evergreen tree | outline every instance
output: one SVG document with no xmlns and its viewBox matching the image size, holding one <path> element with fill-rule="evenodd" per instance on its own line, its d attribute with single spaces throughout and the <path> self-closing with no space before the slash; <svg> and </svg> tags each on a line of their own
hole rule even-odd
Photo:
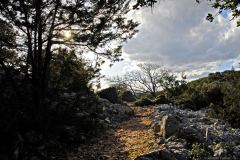
<svg viewBox="0 0 240 160">
<path fill-rule="evenodd" d="M 104 57 L 110 59 L 112 62 L 120 60 L 122 43 L 133 36 L 137 32 L 136 28 L 138 24 L 126 18 L 126 14 L 130 11 L 129 5 L 130 1 L 118 0 L 112 0 L 108 1 L 102 0 L 99 1 L 95 0 L 83 1 L 75 0 L 71 1 L 55 0 L 9 0 L 9 1 L 0 1 L 0 16 L 3 17 L 4 23 L 14 26 L 13 27 L 17 32 L 17 48 L 22 50 L 18 55 L 18 56 L 22 57 L 22 64 L 24 64 L 26 77 L 30 78 L 32 82 L 32 92 L 35 109 L 34 110 L 38 113 L 40 109 L 43 109 L 42 104 L 48 90 L 51 63 L 53 54 L 57 54 L 56 48 L 62 47 L 77 51 L 79 54 L 91 52 L 96 54 L 100 57 Z M 102 63 L 97 63 L 97 68 Z"/>
</svg>

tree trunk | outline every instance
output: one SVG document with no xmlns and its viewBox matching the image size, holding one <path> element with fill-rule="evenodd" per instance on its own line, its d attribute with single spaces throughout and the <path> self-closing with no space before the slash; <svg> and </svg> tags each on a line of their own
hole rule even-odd
<svg viewBox="0 0 240 160">
<path fill-rule="evenodd" d="M 151 94 L 155 99 L 156 95 L 156 92 L 151 92 Z"/>
</svg>

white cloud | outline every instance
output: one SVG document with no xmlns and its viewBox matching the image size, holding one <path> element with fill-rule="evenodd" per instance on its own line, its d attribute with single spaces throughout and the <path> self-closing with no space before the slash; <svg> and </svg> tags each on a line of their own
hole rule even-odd
<svg viewBox="0 0 240 160">
<path fill-rule="evenodd" d="M 137 69 L 137 63 L 155 63 L 162 64 L 174 71 L 179 72 L 184 71 L 189 79 L 195 79 L 206 75 L 211 72 L 221 71 L 225 69 L 230 69 L 232 65 L 236 68 L 239 67 L 240 57 L 240 47 L 239 43 L 240 37 L 240 28 L 236 28 L 236 20 L 230 21 L 231 13 L 226 13 L 228 16 L 218 15 L 212 23 L 206 21 L 206 15 L 210 12 L 215 14 L 217 10 L 213 10 L 207 3 L 196 4 L 195 0 L 162 0 L 160 4 L 156 5 L 153 9 L 145 9 L 131 13 L 130 17 L 141 22 L 139 29 L 139 33 L 124 46 L 124 53 L 123 57 L 125 61 L 116 63 L 110 68 L 107 63 L 103 67 L 102 74 L 109 76 L 122 75 L 127 72 Z"/>
<path fill-rule="evenodd" d="M 207 13 L 212 12 L 216 12 L 206 3 L 202 3 L 199 5 L 193 0 L 170 0 L 166 1 L 161 1 L 161 3 L 153 8 L 153 14 L 150 9 L 145 9 L 136 15 L 141 21 L 140 31 L 136 37 L 129 41 L 129 42 L 124 48 L 128 58 L 131 60 L 138 62 L 150 62 L 163 64 L 177 70 L 180 68 L 187 70 L 195 74 L 201 74 L 209 71 L 213 71 L 224 61 L 237 58 L 240 52 L 239 38 L 240 36 L 240 28 L 236 28 L 236 23 L 227 19 L 220 15 L 216 17 L 214 22 L 212 23 L 205 20 Z M 210 69 L 208 67 L 215 63 L 215 66 Z"/>
</svg>

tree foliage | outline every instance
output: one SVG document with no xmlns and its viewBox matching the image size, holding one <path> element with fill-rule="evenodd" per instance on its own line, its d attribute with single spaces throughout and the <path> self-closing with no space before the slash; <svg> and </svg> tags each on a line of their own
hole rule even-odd
<svg viewBox="0 0 240 160">
<path fill-rule="evenodd" d="M 58 0 L 54 1 L 42 0 L 35 1 L 31 0 L 12 0 L 8 1 L 0 1 L 0 15 L 3 19 L 4 23 L 10 24 L 17 32 L 17 49 L 21 49 L 18 56 L 22 57 L 22 63 L 25 68 L 24 74 L 32 80 L 33 101 L 35 102 L 36 112 L 41 105 L 48 90 L 51 71 L 51 63 L 53 58 L 58 52 L 58 47 L 67 48 L 70 50 L 74 50 L 77 54 L 90 53 L 90 52 L 98 55 L 98 57 L 104 57 L 111 60 L 112 62 L 120 60 L 122 43 L 133 36 L 137 32 L 136 28 L 138 24 L 129 19 L 127 19 L 125 15 L 130 11 L 129 1 L 118 0 L 116 1 L 98 1 L 94 0 L 86 1 L 80 1 L 76 0 L 72 1 L 66 1 Z M 97 61 L 96 67 L 100 66 L 102 61 Z"/>
<path fill-rule="evenodd" d="M 232 16 L 232 20 L 235 19 L 237 19 L 237 27 L 239 27 L 240 25 L 240 21 L 239 17 L 240 15 L 240 11 L 239 7 L 240 5 L 240 1 L 238 0 L 194 0 L 198 3 L 200 3 L 204 1 L 210 2 L 211 7 L 217 10 L 219 12 L 216 14 L 209 13 L 206 18 L 208 20 L 211 22 L 213 21 L 215 16 L 220 14 L 224 11 L 228 11 L 232 13 L 231 16 Z M 144 6 L 149 7 L 154 7 L 154 4 L 161 1 L 162 0 L 138 0 L 136 6 L 135 4 L 135 8 L 144 7 Z"/>
<path fill-rule="evenodd" d="M 75 51 L 71 50 L 72 51 L 68 51 L 67 49 L 59 49 L 57 53 L 53 55 L 52 62 L 50 67 L 52 73 L 50 79 L 50 86 L 56 91 L 61 93 L 64 92 L 86 92 L 91 85 L 91 81 L 96 78 L 100 77 L 99 69 L 98 68 L 94 68 L 93 64 L 87 60 L 86 60 L 81 57 L 77 56 Z"/>
<path fill-rule="evenodd" d="M 239 18 L 240 14 L 240 8 L 239 10 L 240 1 L 238 0 L 206 0 L 212 3 L 211 4 L 211 5 L 213 8 L 218 10 L 218 14 L 217 15 L 222 13 L 223 11 L 227 11 L 231 12 L 232 19 L 237 19 L 237 27 L 239 27 L 240 26 L 240 22 Z M 211 22 L 214 20 L 215 15 L 214 15 L 211 13 L 209 13 L 206 18 L 208 20 Z M 200 3 L 200 1 L 199 0 L 196 2 Z"/>
<path fill-rule="evenodd" d="M 3 67 L 3 62 L 5 66 L 8 63 L 13 63 L 13 61 L 12 61 L 16 55 L 15 49 L 16 45 L 16 34 L 13 29 L 13 27 L 1 19 L 0 20 L 0 27 L 1 25 L 0 32 L 0 59 L 2 67 Z"/>
</svg>

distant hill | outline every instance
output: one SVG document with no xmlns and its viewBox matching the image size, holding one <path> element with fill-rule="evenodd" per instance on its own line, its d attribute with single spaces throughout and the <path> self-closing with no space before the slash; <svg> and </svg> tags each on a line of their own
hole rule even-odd
<svg viewBox="0 0 240 160">
<path fill-rule="evenodd" d="M 177 91 L 178 93 L 171 98 L 173 102 L 179 104 L 184 104 L 192 109 L 197 110 L 205 107 L 209 108 L 209 115 L 213 117 L 224 119 L 231 123 L 233 127 L 240 127 L 240 71 L 225 71 L 223 72 L 218 72 L 209 74 L 208 77 L 201 78 L 188 83 L 182 87 L 183 89 Z"/>
<path fill-rule="evenodd" d="M 205 84 L 206 83 L 230 83 L 228 82 L 232 83 L 237 80 L 240 80 L 240 71 L 236 71 L 229 70 L 222 72 L 210 73 L 208 76 L 208 77 L 201 78 L 190 82 L 189 81 L 188 85 L 192 86 L 192 87 Z"/>
</svg>

